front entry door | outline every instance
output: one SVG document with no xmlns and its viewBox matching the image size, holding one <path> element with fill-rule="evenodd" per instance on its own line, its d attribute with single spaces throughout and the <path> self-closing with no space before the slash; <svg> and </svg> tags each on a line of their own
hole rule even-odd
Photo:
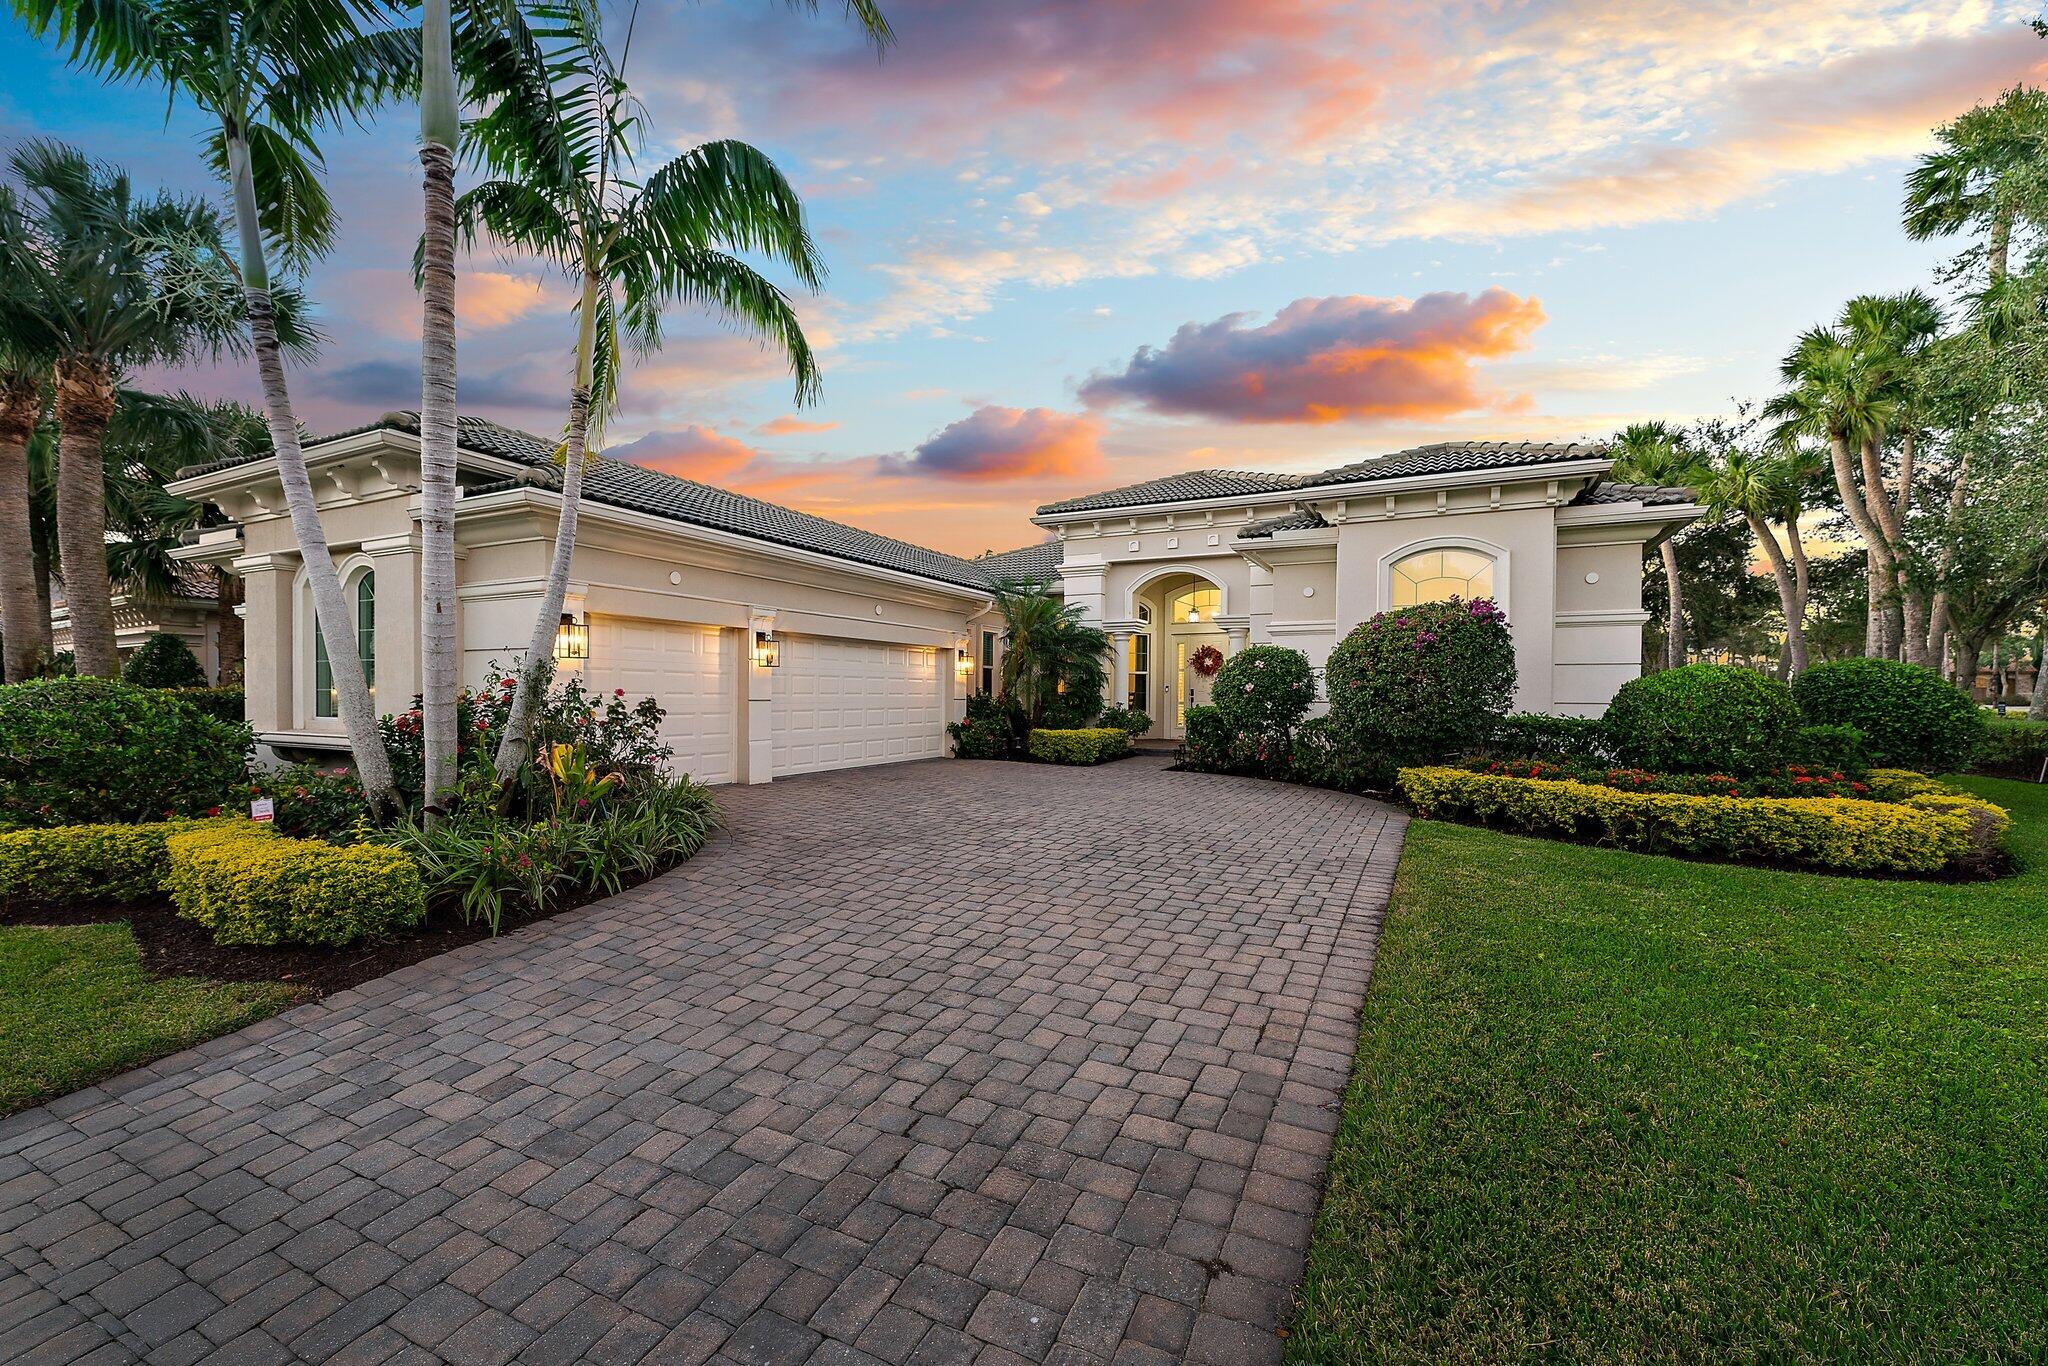
<svg viewBox="0 0 2048 1366">
<path fill-rule="evenodd" d="M 1211 700 L 1212 680 L 1197 674 L 1189 663 L 1192 655 L 1204 645 L 1213 645 L 1220 651 L 1224 651 L 1226 638 L 1223 634 L 1210 631 L 1173 632 L 1170 644 L 1172 667 L 1167 683 L 1166 712 L 1163 723 L 1167 738 L 1179 739 L 1185 737 L 1186 711 L 1190 706 L 1207 705 Z"/>
</svg>

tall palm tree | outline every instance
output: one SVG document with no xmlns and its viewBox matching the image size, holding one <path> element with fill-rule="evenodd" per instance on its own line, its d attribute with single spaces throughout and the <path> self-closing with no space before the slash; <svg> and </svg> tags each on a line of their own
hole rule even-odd
<svg viewBox="0 0 2048 1366">
<path fill-rule="evenodd" d="M 41 349 L 54 356 L 54 411 L 59 433 L 57 497 L 58 541 L 77 668 L 82 673 L 113 677 L 119 669 L 105 552 L 106 517 L 103 446 L 123 373 L 139 365 L 176 362 L 233 347 L 236 300 L 221 278 L 192 271 L 196 256 L 220 257 L 226 225 L 204 203 L 165 195 L 139 196 L 126 174 L 91 161 L 75 149 L 40 141 L 23 144 L 8 160 L 16 186 L 0 191 L 0 261 L 11 281 L 0 303 L 6 334 L 37 337 Z"/>
<path fill-rule="evenodd" d="M 37 598 L 28 447 L 47 405 L 45 396 L 49 367 L 48 357 L 33 353 L 25 339 L 13 346 L 0 337 L 0 648 L 4 648 L 0 677 L 10 684 L 33 676 L 41 662 L 49 620 Z"/>
<path fill-rule="evenodd" d="M 1897 645 L 1887 637 L 1885 609 L 1896 591 L 1897 576 L 1889 541 L 1867 505 L 1858 470 L 1864 441 L 1890 430 L 1898 414 L 1898 399 L 1889 375 L 1869 364 L 1867 355 L 1836 328 L 1814 327 L 1801 336 L 1779 367 L 1788 388 L 1765 405 L 1764 415 L 1777 421 L 1777 437 L 1789 445 L 1804 437 L 1824 441 L 1838 493 L 1848 517 L 1866 546 L 1871 614 L 1866 636 L 1866 655 L 1883 658 Z"/>
<path fill-rule="evenodd" d="M 1780 449 L 1767 467 L 1766 486 L 1772 509 L 1771 516 L 1784 527 L 1794 583 L 1797 613 L 1803 625 L 1810 602 L 1810 567 L 1800 522 L 1809 510 L 1809 494 L 1829 476 L 1828 457 L 1822 449 L 1808 442 Z"/>
<path fill-rule="evenodd" d="M 454 35 L 450 0 L 425 0 L 421 35 L 420 112 L 424 199 L 421 278 L 423 302 L 420 425 L 421 461 L 421 561 L 420 646 L 425 819 L 432 825 L 441 817 L 440 794 L 453 787 L 458 772 L 457 701 L 459 653 L 455 630 L 456 373 L 454 164 L 461 134 L 453 53 Z"/>
<path fill-rule="evenodd" d="M 1005 625 L 1001 680 L 1002 693 L 1016 701 L 1034 727 L 1042 721 L 1053 698 L 1062 687 L 1101 690 L 1108 639 L 1102 631 L 1086 624 L 1079 605 L 1069 605 L 1035 585 L 998 588 L 994 595 L 995 606 Z"/>
<path fill-rule="evenodd" d="M 642 180 L 632 179 L 639 127 L 636 103 L 607 47 L 594 7 L 571 3 L 547 10 L 553 27 L 545 33 L 510 22 L 464 51 L 485 107 L 467 132 L 472 156 L 495 177 L 470 189 L 455 204 L 457 228 L 466 244 L 486 236 L 501 246 L 540 257 L 570 276 L 579 286 L 576 340 L 564 443 L 560 512 L 548 577 L 496 763 L 501 776 L 510 777 L 524 760 L 526 716 L 551 662 L 553 637 L 566 592 L 588 449 L 619 392 L 620 333 L 643 354 L 661 346 L 663 310 L 677 303 L 703 304 L 783 353 L 796 379 L 797 402 L 810 401 L 819 384 L 815 361 L 787 296 L 730 252 L 753 251 L 785 265 L 805 287 L 817 287 L 824 271 L 796 193 L 769 159 L 743 142 L 719 141 L 691 149 Z"/>
<path fill-rule="evenodd" d="M 1864 433 L 1859 446 L 1864 502 L 1883 539 L 1895 576 L 1885 610 L 1901 614 L 1895 634 L 1899 654 L 1909 662 L 1925 663 L 1928 605 L 1925 590 L 1908 575 L 1907 518 L 1912 506 L 1918 436 L 1925 419 L 1924 359 L 1941 332 L 1943 314 L 1933 299 L 1916 289 L 1892 296 L 1860 296 L 1846 304 L 1839 327 L 1875 383 L 1890 394 L 1893 417 L 1888 429 L 1880 426 Z M 1893 486 L 1888 490 L 1887 454 L 1895 447 L 1898 454 Z"/>
<path fill-rule="evenodd" d="M 330 648 L 339 711 L 366 796 L 380 816 L 396 812 L 398 800 L 357 653 L 352 614 L 343 594 L 317 509 L 288 389 L 270 261 L 295 269 L 324 253 L 332 241 L 335 214 L 320 180 L 319 132 L 413 86 L 420 68 L 419 36 L 412 30 L 364 27 L 381 21 L 385 10 L 376 0 L 249 0 L 228 6 L 217 0 L 14 0 L 16 10 L 36 34 L 55 33 L 75 63 L 118 80 L 149 83 L 192 99 L 216 124 L 206 141 L 207 156 L 231 189 L 248 326 L 287 508 L 306 571 L 317 623 Z"/>
<path fill-rule="evenodd" d="M 2017 209 L 2013 192 L 2016 174 L 2037 169 L 2048 150 L 2048 93 L 2021 86 L 2005 91 L 1996 101 L 1973 109 L 1935 131 L 1937 148 L 1924 155 L 1907 177 L 1903 219 L 1906 234 L 1918 241 L 1975 231 L 1983 234 L 1983 257 L 1990 284 L 2005 277 Z"/>
<path fill-rule="evenodd" d="M 1683 435 L 1665 422 L 1657 421 L 1629 425 L 1609 443 L 1615 458 L 1610 474 L 1617 481 L 1676 487 L 1694 487 L 1706 475 L 1697 456 L 1689 448 Z M 1659 546 L 1666 578 L 1668 626 L 1665 655 L 1666 668 L 1678 668 L 1686 663 L 1684 596 L 1675 545 L 1668 535 Z"/>
<path fill-rule="evenodd" d="M 1806 669 L 1807 661 L 1802 598 L 1787 555 L 1770 523 L 1783 507 L 1783 493 L 1778 470 L 1768 461 L 1737 445 L 1722 452 L 1702 491 L 1713 511 L 1740 515 L 1745 520 L 1772 570 L 1785 622 L 1790 671 L 1794 676 Z"/>
</svg>

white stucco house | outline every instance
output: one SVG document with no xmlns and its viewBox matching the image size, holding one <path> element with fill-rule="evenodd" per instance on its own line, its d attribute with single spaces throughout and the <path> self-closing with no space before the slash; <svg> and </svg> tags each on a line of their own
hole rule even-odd
<svg viewBox="0 0 2048 1366">
<path fill-rule="evenodd" d="M 1303 648 L 1319 667 L 1341 634 L 1382 608 L 1451 593 L 1494 596 L 1508 612 L 1519 656 L 1518 706 L 1536 711 L 1594 712 L 1639 668 L 1643 550 L 1699 514 L 1682 491 L 1612 485 L 1597 447 L 1483 444 L 1436 445 L 1309 475 L 1196 471 L 1041 507 L 1035 520 L 1050 533 L 1046 543 L 970 561 L 631 464 L 599 459 L 590 466 L 559 663 L 596 687 L 658 698 L 678 765 L 705 782 L 766 782 L 777 776 L 940 755 L 970 692 L 992 684 L 1001 644 L 992 590 L 1009 581 L 1046 581 L 1112 636 L 1118 689 L 1155 718 L 1154 735 L 1173 739 L 1204 684 L 1185 664 L 1195 648 L 1269 641 Z M 188 469 L 171 491 L 215 504 L 230 518 L 180 553 L 244 580 L 247 713 L 262 742 L 281 754 L 345 750 L 326 660 L 271 458 Z M 306 446 L 332 553 L 351 599 L 379 707 L 402 710 L 418 690 L 419 459 L 416 417 L 398 412 Z M 539 603 L 559 502 L 550 441 L 465 418 L 459 455 L 458 623 L 467 682 L 518 659 Z"/>
</svg>

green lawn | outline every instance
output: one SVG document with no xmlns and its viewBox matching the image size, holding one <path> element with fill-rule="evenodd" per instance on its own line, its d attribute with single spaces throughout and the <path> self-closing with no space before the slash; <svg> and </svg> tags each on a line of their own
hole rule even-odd
<svg viewBox="0 0 2048 1366">
<path fill-rule="evenodd" d="M 0 927 L 0 1114 L 70 1091 L 274 1013 L 298 999 L 297 989 L 278 983 L 222 983 L 193 978 L 152 979 L 143 972 L 136 942 L 126 926 L 118 923 L 59 927 Z"/>
<path fill-rule="evenodd" d="M 2005 881 L 1958 886 L 1853 880 L 1686 863 L 1415 821 L 1362 1021 L 1361 1044 L 1289 1351 L 1293 1362 L 1568 1360 L 2040 1360 L 2048 1356 L 2048 788 L 1984 779 L 1965 784 L 2012 810 L 2023 873 Z"/>
</svg>

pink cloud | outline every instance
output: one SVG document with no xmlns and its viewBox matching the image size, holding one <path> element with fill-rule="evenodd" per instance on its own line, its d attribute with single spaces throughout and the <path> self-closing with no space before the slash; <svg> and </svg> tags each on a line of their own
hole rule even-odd
<svg viewBox="0 0 2048 1366">
<path fill-rule="evenodd" d="M 1262 327 L 1246 327 L 1247 313 L 1230 314 L 1209 323 L 1184 323 L 1164 348 L 1141 347 L 1121 373 L 1093 375 L 1080 390 L 1091 407 L 1133 402 L 1155 412 L 1236 422 L 1325 423 L 1343 420 L 1436 418 L 1477 409 L 1498 409 L 1518 403 L 1483 387 L 1474 363 L 1521 350 L 1545 317 L 1539 301 L 1495 288 L 1475 296 L 1441 291 L 1412 300 L 1351 296 L 1297 299 Z"/>
<path fill-rule="evenodd" d="M 951 424 L 918 445 L 907 458 L 889 457 L 881 465 L 885 473 L 925 475 L 947 481 L 1004 482 L 1032 479 L 1067 479 L 1091 474 L 1101 468 L 1101 423 L 1096 419 L 1043 408 L 1020 409 L 988 405 Z"/>
<path fill-rule="evenodd" d="M 820 433 L 833 430 L 842 425 L 836 421 L 806 421 L 791 415 L 784 415 L 761 424 L 754 429 L 758 434 L 772 436 Z"/>
<path fill-rule="evenodd" d="M 746 470 L 755 460 L 757 451 L 743 442 L 694 423 L 683 428 L 656 431 L 605 452 L 606 456 L 705 483 L 721 484 Z"/>
</svg>

